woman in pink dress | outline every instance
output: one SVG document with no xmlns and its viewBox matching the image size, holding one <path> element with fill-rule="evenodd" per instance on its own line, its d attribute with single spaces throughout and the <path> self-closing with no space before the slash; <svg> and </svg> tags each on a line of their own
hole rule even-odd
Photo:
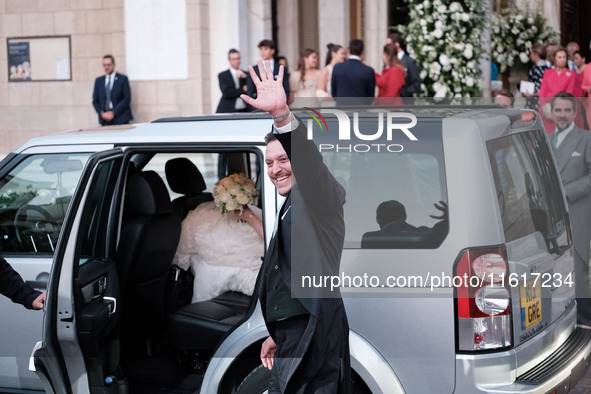
<svg viewBox="0 0 591 394">
<path fill-rule="evenodd" d="M 551 104 L 551 100 L 557 93 L 562 91 L 573 94 L 575 97 L 579 93 L 575 86 L 576 78 L 576 73 L 567 69 L 567 52 L 564 47 L 560 46 L 554 51 L 554 69 L 549 69 L 545 70 L 539 93 L 539 99 L 540 103 L 539 112 L 541 116 L 547 133 L 554 132 L 556 128 L 552 117 L 550 108 Z"/>
<path fill-rule="evenodd" d="M 382 56 L 385 67 L 382 71 L 382 74 L 375 73 L 376 80 L 376 84 L 379 89 L 377 98 L 374 102 L 378 105 L 401 105 L 402 101 L 400 97 L 400 90 L 404 85 L 405 82 L 404 67 L 400 59 L 398 59 L 396 48 L 393 44 L 386 44 L 384 48 Z"/>
<path fill-rule="evenodd" d="M 295 107 L 300 106 L 317 106 L 316 91 L 320 75 L 318 54 L 314 49 L 306 48 L 300 51 L 300 56 L 298 62 L 297 70 L 290 74 L 289 78 L 290 86 L 290 104 Z"/>
</svg>

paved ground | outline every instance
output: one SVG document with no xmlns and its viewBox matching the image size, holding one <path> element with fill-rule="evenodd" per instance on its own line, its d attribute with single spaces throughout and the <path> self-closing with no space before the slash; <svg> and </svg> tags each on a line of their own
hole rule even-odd
<svg viewBox="0 0 591 394">
<path fill-rule="evenodd" d="M 586 394 L 591 393 L 591 366 L 587 371 L 586 375 L 581 380 L 578 385 L 573 388 L 569 393 L 570 394 Z"/>
</svg>

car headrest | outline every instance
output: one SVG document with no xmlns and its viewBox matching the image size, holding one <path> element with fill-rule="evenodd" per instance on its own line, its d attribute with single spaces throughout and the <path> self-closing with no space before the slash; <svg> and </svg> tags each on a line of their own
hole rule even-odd
<svg viewBox="0 0 591 394">
<path fill-rule="evenodd" d="M 206 185 L 203 176 L 193 162 L 186 158 L 175 158 L 167 161 L 165 167 L 166 177 L 171 190 L 177 193 L 187 195 L 199 193 L 203 192 L 206 188 Z"/>
<path fill-rule="evenodd" d="M 159 214 L 171 211 L 171 200 L 167 189 L 161 177 L 155 171 L 146 171 L 137 173 L 130 173 L 128 180 L 128 196 L 131 207 L 134 211 L 142 215 L 152 215 Z"/>
</svg>

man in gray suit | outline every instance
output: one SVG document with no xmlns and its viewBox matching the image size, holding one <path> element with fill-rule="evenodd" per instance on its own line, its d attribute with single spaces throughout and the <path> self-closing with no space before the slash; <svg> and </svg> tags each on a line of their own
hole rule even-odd
<svg viewBox="0 0 591 394">
<path fill-rule="evenodd" d="M 561 177 L 568 204 L 574 246 L 575 272 L 576 278 L 577 320 L 579 324 L 591 325 L 591 303 L 589 299 L 589 265 L 591 234 L 591 133 L 574 126 L 574 119 L 577 111 L 577 99 L 569 93 L 561 92 L 553 97 L 551 104 L 552 112 L 556 126 L 556 130 L 548 136 L 555 150 L 555 157 Z"/>
</svg>

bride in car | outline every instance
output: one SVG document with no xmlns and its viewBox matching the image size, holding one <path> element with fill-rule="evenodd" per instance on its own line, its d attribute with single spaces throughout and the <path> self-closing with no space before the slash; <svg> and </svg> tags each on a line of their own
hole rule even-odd
<svg viewBox="0 0 591 394">
<path fill-rule="evenodd" d="M 252 181 L 242 174 L 232 174 L 219 182 L 214 189 L 214 201 L 200 204 L 183 219 L 181 236 L 176 255 L 173 263 L 185 270 L 190 267 L 195 276 L 192 303 L 211 299 L 227 291 L 236 291 L 248 295 L 252 295 L 264 252 L 262 211 L 252 204 L 256 203 L 258 193 Z"/>
</svg>

